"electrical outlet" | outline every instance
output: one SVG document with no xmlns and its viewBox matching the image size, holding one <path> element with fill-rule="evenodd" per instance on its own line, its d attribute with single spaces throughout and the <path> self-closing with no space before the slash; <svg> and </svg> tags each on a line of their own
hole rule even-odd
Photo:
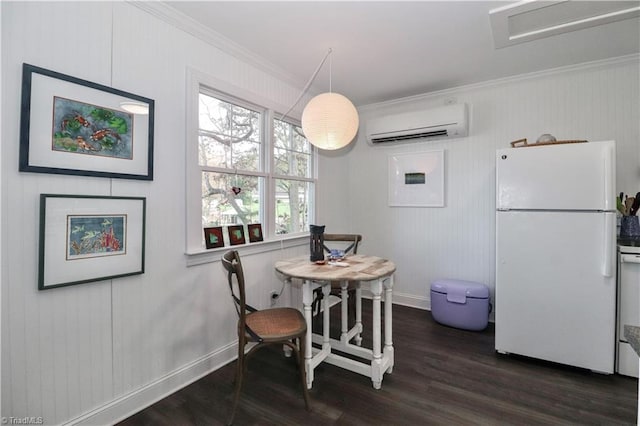
<svg viewBox="0 0 640 426">
<path fill-rule="evenodd" d="M 271 291 L 270 296 L 270 301 L 272 306 L 275 305 L 279 297 L 279 293 L 276 291 Z"/>
</svg>

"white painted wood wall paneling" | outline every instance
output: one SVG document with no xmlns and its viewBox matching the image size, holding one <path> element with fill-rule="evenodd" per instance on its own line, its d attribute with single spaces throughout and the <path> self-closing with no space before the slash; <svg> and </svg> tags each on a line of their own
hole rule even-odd
<svg viewBox="0 0 640 426">
<path fill-rule="evenodd" d="M 298 92 L 246 64 L 240 63 L 202 41 L 125 4 L 119 4 L 115 10 L 126 9 L 126 14 L 116 23 L 114 47 L 114 81 L 125 87 L 138 87 L 138 93 L 146 87 L 156 102 L 155 153 L 156 176 L 152 185 L 147 188 L 148 198 L 147 270 L 144 282 L 134 287 L 114 284 L 114 331 L 116 395 L 126 394 L 159 377 L 235 341 L 234 311 L 228 297 L 228 290 L 218 264 L 184 269 L 184 234 L 185 140 L 186 66 L 193 67 L 230 84 L 274 100 L 282 105 L 295 101 Z M 258 280 L 253 284 L 259 299 L 267 300 L 269 290 L 275 286 L 271 281 L 267 284 Z M 269 276 L 269 255 L 255 256 L 263 270 L 256 277 Z M 131 191 L 131 184 L 117 182 L 113 185 L 120 192 Z M 143 333 L 147 336 L 143 342 L 136 333 Z M 139 327 L 130 327 L 137 320 L 142 322 Z"/>
<path fill-rule="evenodd" d="M 319 151 L 319 162 L 318 179 L 320 183 L 316 189 L 316 203 L 318 207 L 318 213 L 314 223 L 318 225 L 325 225 L 325 233 L 347 233 L 352 228 L 350 224 L 350 203 L 354 196 L 349 191 L 350 187 L 349 180 L 349 165 L 347 153 L 351 151 L 355 141 L 347 147 L 336 151 Z M 369 167 L 365 164 L 350 165 L 353 167 L 358 168 Z"/>
<path fill-rule="evenodd" d="M 450 98 L 470 105 L 470 134 L 465 138 L 373 147 L 367 144 L 363 133 L 349 156 L 350 173 L 348 191 L 350 195 L 352 230 L 363 234 L 367 243 L 366 252 L 392 258 L 398 265 L 394 301 L 425 308 L 430 306 L 429 284 L 439 278 L 467 279 L 487 284 L 493 293 L 495 277 L 495 148 L 509 147 L 509 142 L 526 137 L 531 143 L 542 133 L 551 133 L 559 139 L 617 140 L 617 188 L 626 192 L 637 191 L 640 186 L 640 132 L 638 122 L 640 97 L 638 87 L 639 78 L 638 55 L 618 60 L 546 72 L 472 86 L 361 108 L 361 122 L 364 127 L 368 118 L 416 109 L 426 109 L 444 104 Z M 446 206 L 442 208 L 392 208 L 387 205 L 387 158 L 389 154 L 426 151 L 445 148 L 445 192 Z M 352 167 L 363 163 L 368 167 Z"/>
<path fill-rule="evenodd" d="M 144 276 L 114 282 L 113 300 L 114 318 L 114 395 L 119 396 L 133 391 L 196 357 L 187 358 L 181 363 L 175 352 L 179 349 L 185 351 L 192 347 L 184 342 L 188 336 L 175 327 L 200 311 L 196 308 L 184 310 L 184 299 L 199 294 L 189 279 L 195 274 L 185 269 L 184 254 L 184 156 L 185 136 L 184 121 L 185 93 L 184 67 L 186 53 L 176 50 L 185 37 L 177 30 L 155 19 L 146 13 L 123 3 L 114 5 L 114 14 L 120 17 L 114 24 L 114 52 L 113 56 L 114 84 L 155 100 L 154 145 L 154 182 L 114 181 L 114 190 L 118 193 L 145 195 L 147 199 L 146 268 Z M 183 344 L 176 348 L 174 344 L 179 341 Z"/>
<path fill-rule="evenodd" d="M 111 29 L 111 7 L 107 4 L 86 5 L 77 3 L 71 12 L 54 4 L 32 3 L 2 3 L 3 59 L 2 67 L 3 107 L 2 149 L 3 218 L 2 343 L 2 415 L 21 416 L 42 416 L 49 425 L 77 415 L 111 398 L 112 376 L 111 372 L 110 293 L 109 282 L 39 292 L 37 288 L 39 201 L 39 193 L 109 194 L 109 181 L 89 178 L 18 173 L 18 158 L 20 109 L 21 67 L 24 62 L 105 84 L 110 84 L 110 38 L 80 37 L 79 34 L 108 34 Z"/>
<path fill-rule="evenodd" d="M 219 263 L 187 268 L 184 252 L 185 215 L 184 198 L 185 177 L 184 160 L 185 135 L 186 67 L 201 69 L 232 85 L 273 98 L 276 103 L 289 106 L 298 96 L 298 90 L 240 61 L 126 3 L 36 3 L 2 3 L 3 67 L 3 113 L 2 141 L 15 140 L 15 144 L 2 143 L 3 202 L 3 245 L 2 316 L 2 416 L 43 416 L 46 424 L 57 424 L 75 420 L 87 424 L 106 424 L 124 416 L 235 357 L 235 315 Z M 17 169 L 21 67 L 23 61 L 152 98 L 156 100 L 155 145 L 155 177 L 153 182 L 18 173 Z M 45 192 L 60 193 L 146 196 L 147 203 L 146 271 L 144 275 L 41 292 L 37 292 L 38 195 Z M 301 247 L 250 256 L 246 264 L 258 305 L 268 306 L 270 290 L 281 286 L 272 269 L 274 256 L 297 255 Z"/>
</svg>

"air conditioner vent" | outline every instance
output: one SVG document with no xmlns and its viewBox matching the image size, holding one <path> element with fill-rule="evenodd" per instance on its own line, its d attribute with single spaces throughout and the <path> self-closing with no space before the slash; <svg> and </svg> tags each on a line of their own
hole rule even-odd
<svg viewBox="0 0 640 426">
<path fill-rule="evenodd" d="M 383 137 L 378 137 L 372 136 L 371 141 L 373 143 L 381 143 L 399 141 L 403 141 L 407 140 L 425 138 L 441 136 L 448 136 L 447 130 L 435 130 L 437 131 L 418 132 L 418 133 L 403 135 Z"/>
</svg>

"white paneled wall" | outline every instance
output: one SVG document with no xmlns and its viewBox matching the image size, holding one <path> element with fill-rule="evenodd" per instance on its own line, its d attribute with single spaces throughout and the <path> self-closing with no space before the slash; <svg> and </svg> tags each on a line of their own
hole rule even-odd
<svg viewBox="0 0 640 426">
<path fill-rule="evenodd" d="M 394 301 L 418 307 L 430 307 L 429 286 L 433 280 L 444 277 L 477 281 L 489 285 L 493 294 L 495 275 L 494 237 L 495 149 L 509 146 L 510 141 L 526 138 L 532 143 L 542 133 L 551 133 L 559 139 L 617 140 L 617 189 L 629 193 L 640 190 L 639 57 L 635 56 L 613 61 L 551 71 L 477 85 L 361 108 L 361 123 L 366 126 L 367 119 L 385 114 L 440 106 L 452 99 L 470 105 L 470 132 L 467 138 L 412 143 L 399 145 L 371 146 L 367 144 L 362 130 L 357 144 L 349 155 L 350 176 L 349 181 L 351 231 L 364 234 L 363 252 L 377 254 L 394 260 L 398 264 Z M 387 205 L 387 159 L 390 154 L 427 151 L 436 149 L 445 149 L 445 208 L 392 208 Z"/>
<path fill-rule="evenodd" d="M 299 95 L 299 89 L 270 75 L 263 70 L 242 61 L 126 2 L 2 2 L 2 132 L 1 136 L 2 180 L 2 417 L 41 416 L 46 424 L 78 423 L 107 424 L 129 414 L 234 358 L 235 326 L 236 316 L 219 262 L 188 267 L 185 253 L 185 144 L 186 68 L 195 68 L 240 89 L 256 93 L 278 105 L 291 105 Z M 151 182 L 18 172 L 21 66 L 25 62 L 151 98 L 155 101 L 155 179 Z M 147 197 L 146 270 L 142 275 L 43 291 L 37 291 L 39 193 L 59 193 Z M 309 250 L 306 245 L 289 247 L 275 244 L 258 249 L 244 250 L 248 278 L 252 280 L 252 304 L 268 307 L 270 291 L 281 286 L 273 271 L 273 261 Z"/>
<path fill-rule="evenodd" d="M 45 7 L 40 3 L 2 4 L 2 60 L 2 153 L 2 225 L 3 229 L 2 290 L 2 399 L 3 416 L 45 416 L 52 422 L 69 418 L 110 399 L 112 386 L 110 288 L 104 283 L 86 286 L 81 292 L 68 288 L 45 292 L 37 292 L 39 193 L 85 193 L 109 195 L 109 181 L 78 177 L 74 178 L 17 173 L 18 156 L 21 67 L 23 62 L 54 68 L 59 72 L 80 75 L 102 84 L 110 84 L 110 38 L 93 37 L 92 49 L 86 49 L 78 39 L 78 34 L 110 33 L 111 7 L 105 4 L 88 5 L 78 4 L 73 13 L 55 6 Z M 94 19 L 105 15 L 108 19 Z"/>
</svg>

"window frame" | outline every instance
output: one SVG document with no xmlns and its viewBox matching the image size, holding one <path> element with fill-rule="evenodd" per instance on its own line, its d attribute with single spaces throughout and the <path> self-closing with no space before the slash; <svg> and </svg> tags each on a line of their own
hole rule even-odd
<svg viewBox="0 0 640 426">
<path fill-rule="evenodd" d="M 185 190 L 186 206 L 185 235 L 186 255 L 199 257 L 194 264 L 218 260 L 218 252 L 228 250 L 229 246 L 222 248 L 206 250 L 202 243 L 203 239 L 201 186 L 203 170 L 228 174 L 229 169 L 199 165 L 199 95 L 203 93 L 243 107 L 261 112 L 263 116 L 261 121 L 262 131 L 261 155 L 262 170 L 245 174 L 264 178 L 264 194 L 260 194 L 262 207 L 261 218 L 265 242 L 251 243 L 251 246 L 265 246 L 265 250 L 271 250 L 267 247 L 275 242 L 279 250 L 283 240 L 294 240 L 308 236 L 308 231 L 286 234 L 275 234 L 276 214 L 276 179 L 295 180 L 311 184 L 308 218 L 309 224 L 314 223 L 316 215 L 316 196 L 318 169 L 318 152 L 316 147 L 311 144 L 310 155 L 310 177 L 274 174 L 275 169 L 274 146 L 274 120 L 280 120 L 296 126 L 300 126 L 300 117 L 290 114 L 284 119 L 280 111 L 285 111 L 289 108 L 274 101 L 199 71 L 187 68 L 186 140 L 186 186 Z M 204 253 L 217 253 L 214 259 L 207 259 Z M 249 245 L 248 242 L 245 246 L 234 246 L 235 250 Z"/>
</svg>

